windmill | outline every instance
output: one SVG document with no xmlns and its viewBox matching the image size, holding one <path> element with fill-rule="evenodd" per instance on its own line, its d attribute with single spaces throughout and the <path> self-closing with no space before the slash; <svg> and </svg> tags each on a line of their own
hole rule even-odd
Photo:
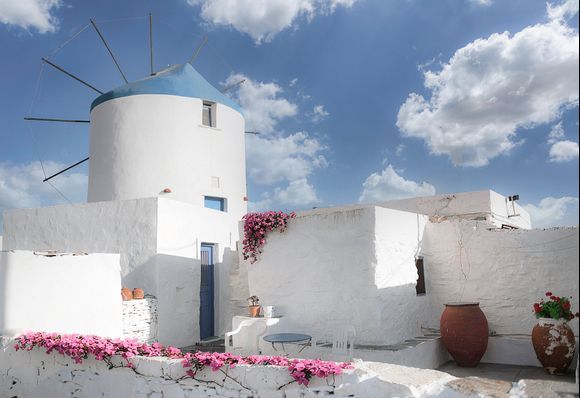
<svg viewBox="0 0 580 398">
<path fill-rule="evenodd" d="M 244 83 L 243 79 L 219 91 L 204 79 L 192 66 L 207 41 L 207 37 L 198 45 L 187 63 L 174 65 L 156 71 L 154 67 L 153 38 L 153 18 L 149 13 L 149 75 L 136 81 L 129 81 L 96 22 L 91 18 L 90 24 L 105 47 L 125 84 L 106 92 L 47 58 L 42 58 L 43 63 L 53 68 L 98 94 L 92 103 L 89 120 L 26 116 L 25 120 L 34 122 L 83 123 L 90 125 L 90 147 L 89 156 L 44 178 L 46 182 L 90 160 L 88 202 L 131 199 L 170 193 L 174 199 L 198 204 L 207 196 L 227 199 L 228 207 L 244 215 L 246 210 L 245 161 L 245 133 L 258 134 L 245 131 L 245 122 L 239 105 L 224 94 Z"/>
</svg>

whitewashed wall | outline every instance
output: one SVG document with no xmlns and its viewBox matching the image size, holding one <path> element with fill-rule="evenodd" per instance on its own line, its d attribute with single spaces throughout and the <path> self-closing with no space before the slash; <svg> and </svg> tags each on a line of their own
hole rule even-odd
<svg viewBox="0 0 580 398">
<path fill-rule="evenodd" d="M 153 257 L 156 252 L 157 208 L 157 198 L 151 198 L 127 201 L 103 202 L 46 207 L 37 209 L 22 209 L 8 210 L 4 212 L 4 248 L 8 250 L 56 250 L 64 252 L 112 253 L 119 253 L 124 286 L 145 288 L 146 293 L 156 294 L 156 283 Z"/>
<path fill-rule="evenodd" d="M 432 326 L 437 326 L 446 301 L 478 301 L 488 319 L 490 331 L 500 334 L 530 334 L 535 321 L 531 306 L 545 295 L 548 290 L 559 296 L 571 296 L 574 312 L 579 309 L 579 228 L 566 228 L 542 230 L 490 230 L 488 223 L 472 221 L 447 221 L 440 223 L 429 223 L 426 227 L 422 251 L 424 260 L 427 291 L 432 307 Z M 578 320 L 569 323 L 578 336 Z"/>
<path fill-rule="evenodd" d="M 39 331 L 90 334 L 111 337 L 120 337 L 122 333 L 122 303 L 120 294 L 121 284 L 119 254 L 63 255 L 48 257 L 25 251 L 0 252 L 0 335 L 12 335 L 26 331 Z"/>
<path fill-rule="evenodd" d="M 200 243 L 212 243 L 216 245 L 215 292 L 216 333 L 224 333 L 229 327 L 231 316 L 229 293 L 229 275 L 231 261 L 237 261 L 236 243 L 238 239 L 238 220 L 234 215 L 165 198 L 149 198 L 111 202 L 100 202 L 33 209 L 22 209 L 6 211 L 4 217 L 4 244 L 7 249 L 48 250 L 120 253 L 123 286 L 144 288 L 146 293 L 155 295 L 158 299 L 159 317 L 158 337 L 161 343 L 182 346 L 191 345 L 199 340 Z"/>
<path fill-rule="evenodd" d="M 460 217 L 466 219 L 482 218 L 499 227 L 505 224 L 525 229 L 531 228 L 530 215 L 517 203 L 508 202 L 505 197 L 491 190 L 479 191 L 405 199 L 378 203 L 375 205 L 437 217 Z"/>
<path fill-rule="evenodd" d="M 199 269 L 200 261 L 200 247 L 202 243 L 214 244 L 214 267 L 215 287 L 214 291 L 215 319 L 215 332 L 222 334 L 230 328 L 231 318 L 229 287 L 229 274 L 232 261 L 237 260 L 236 243 L 239 239 L 238 230 L 238 220 L 233 214 L 196 206 L 172 200 L 163 199 L 159 201 L 158 216 L 158 232 L 157 239 L 158 253 L 170 255 L 181 258 L 185 261 L 194 261 L 195 266 Z M 191 316 L 192 312 L 188 301 L 192 298 L 188 296 L 176 301 L 174 312 L 184 317 Z M 192 286 L 183 286 L 182 295 L 197 291 L 197 307 L 199 307 L 199 276 L 194 280 L 190 277 L 182 277 L 175 275 L 174 280 L 183 280 L 182 284 L 188 281 L 195 281 L 196 286 L 194 291 Z"/>
<path fill-rule="evenodd" d="M 258 295 L 263 305 L 275 305 L 284 316 L 288 331 L 304 332 L 319 338 L 330 338 L 337 324 L 351 324 L 357 329 L 357 343 L 380 344 L 394 344 L 421 334 L 420 326 L 427 307 L 425 297 L 416 297 L 415 286 L 417 276 L 414 257 L 417 251 L 424 222 L 424 216 L 384 208 L 366 207 L 361 209 L 314 212 L 309 212 L 290 221 L 288 229 L 283 233 L 270 233 L 260 259 L 255 264 L 246 264 L 249 283 L 249 294 Z"/>
</svg>

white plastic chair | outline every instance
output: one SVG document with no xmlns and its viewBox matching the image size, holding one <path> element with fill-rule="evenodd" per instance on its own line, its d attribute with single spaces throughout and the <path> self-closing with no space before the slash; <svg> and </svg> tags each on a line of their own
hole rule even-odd
<svg viewBox="0 0 580 398">
<path fill-rule="evenodd" d="M 243 320 L 235 330 L 225 333 L 225 352 L 240 353 L 247 355 L 258 354 L 260 353 L 259 344 L 259 338 L 267 331 L 267 326 L 261 322 L 255 322 L 251 320 Z"/>
<path fill-rule="evenodd" d="M 354 344 L 354 340 L 356 336 L 356 331 L 353 325 L 341 325 L 334 328 L 333 336 L 332 341 L 332 355 L 344 356 L 348 359 L 352 359 L 353 353 Z"/>
</svg>

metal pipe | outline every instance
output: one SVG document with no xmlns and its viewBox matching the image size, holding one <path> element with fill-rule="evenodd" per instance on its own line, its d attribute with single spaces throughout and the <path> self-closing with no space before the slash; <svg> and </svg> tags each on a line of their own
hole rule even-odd
<svg viewBox="0 0 580 398">
<path fill-rule="evenodd" d="M 85 120 L 65 119 L 45 118 L 25 117 L 24 116 L 24 120 L 33 121 L 41 121 L 58 122 L 79 123 L 90 123 L 90 120 Z"/>
<path fill-rule="evenodd" d="M 89 157 L 86 158 L 62 170 L 44 179 L 43 182 L 46 182 L 54 177 L 55 177 L 77 166 L 89 160 Z"/>
<path fill-rule="evenodd" d="M 153 59 L 153 41 L 152 22 L 152 15 L 153 14 L 149 13 L 149 32 L 150 52 L 150 74 L 154 76 Z"/>
<path fill-rule="evenodd" d="M 41 58 L 45 63 L 49 64 L 49 65 L 65 74 L 81 83 L 95 91 L 101 94 L 103 94 L 103 92 L 86 82 L 72 74 L 55 64 L 45 58 Z"/>
<path fill-rule="evenodd" d="M 90 22 L 94 28 L 108 51 L 114 62 L 117 68 L 121 74 L 123 79 L 125 83 L 129 83 L 123 72 L 112 51 L 108 45 L 96 24 L 93 19 L 90 19 Z"/>
<path fill-rule="evenodd" d="M 199 44 L 191 58 L 190 57 L 189 63 L 192 64 L 197 57 L 203 47 L 206 43 L 208 39 L 207 36 L 204 36 L 201 43 Z"/>
<path fill-rule="evenodd" d="M 229 91 L 234 88 L 242 84 L 247 80 L 245 79 L 243 79 L 235 83 L 228 86 L 222 90 L 220 91 L 223 93 L 227 93 L 225 92 Z"/>
</svg>

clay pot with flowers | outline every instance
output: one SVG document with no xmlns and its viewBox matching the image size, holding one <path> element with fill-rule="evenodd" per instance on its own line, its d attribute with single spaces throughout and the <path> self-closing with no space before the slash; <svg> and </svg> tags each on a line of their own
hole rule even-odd
<svg viewBox="0 0 580 398">
<path fill-rule="evenodd" d="M 259 317 L 260 315 L 261 306 L 259 304 L 259 297 L 254 295 L 248 298 L 249 310 L 250 317 Z"/>
<path fill-rule="evenodd" d="M 578 313 L 573 314 L 571 310 L 571 305 L 569 298 L 556 296 L 551 292 L 547 291 L 546 294 L 547 299 L 542 299 L 533 305 L 533 310 L 539 322 L 534 326 L 532 333 L 532 343 L 538 359 L 546 371 L 551 374 L 565 374 L 573 359 L 575 351 L 575 339 L 574 334 L 567 322 L 580 315 Z"/>
</svg>

